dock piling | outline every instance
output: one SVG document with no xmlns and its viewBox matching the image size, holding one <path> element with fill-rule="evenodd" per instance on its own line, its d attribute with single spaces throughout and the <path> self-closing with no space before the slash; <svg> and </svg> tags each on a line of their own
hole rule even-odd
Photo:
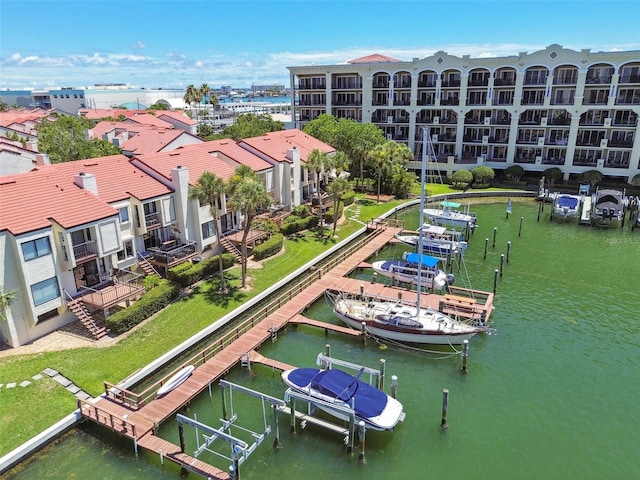
<svg viewBox="0 0 640 480">
<path fill-rule="evenodd" d="M 377 388 L 380 390 L 384 390 L 384 384 L 385 372 L 386 360 L 384 359 L 380 359 L 380 372 L 378 378 L 378 384 Z"/>
<path fill-rule="evenodd" d="M 512 241 L 508 241 L 507 243 L 506 258 L 507 263 L 509 263 L 510 256 L 511 242 Z"/>
<path fill-rule="evenodd" d="M 463 346 L 461 355 L 462 363 L 461 369 L 463 373 L 467 373 L 467 361 L 469 349 L 469 341 L 465 339 L 463 342 Z"/>
<path fill-rule="evenodd" d="M 449 393 L 448 389 L 443 389 L 442 411 L 441 428 L 442 430 L 446 430 L 448 427 L 447 421 L 448 399 Z"/>
<path fill-rule="evenodd" d="M 497 290 L 497 286 L 498 280 L 499 271 L 500 270 L 496 269 L 494 271 L 494 280 L 493 293 L 495 294 Z"/>
<path fill-rule="evenodd" d="M 521 235 L 523 222 L 523 218 L 521 215 L 520 220 L 518 236 L 520 237 Z"/>
<path fill-rule="evenodd" d="M 274 442 L 273 447 L 277 449 L 282 447 L 281 446 L 279 431 L 279 423 L 278 418 L 277 405 L 276 404 L 272 404 L 273 415 L 274 423 Z"/>
<path fill-rule="evenodd" d="M 397 396 L 398 377 L 396 375 L 392 375 L 391 380 L 391 395 L 394 400 Z"/>
<path fill-rule="evenodd" d="M 497 228 L 498 227 L 494 227 L 493 232 L 493 243 L 492 245 L 494 249 L 496 245 Z"/>
<path fill-rule="evenodd" d="M 500 256 L 500 277 L 504 276 L 503 275 L 503 271 L 505 256 L 506 255 L 502 254 Z"/>
<path fill-rule="evenodd" d="M 377 272 L 373 272 L 373 276 L 372 283 L 375 284 L 377 283 Z"/>
<path fill-rule="evenodd" d="M 364 421 L 361 420 L 358 425 L 359 455 L 359 459 L 360 463 L 366 463 L 365 452 L 365 434 L 366 430 Z"/>
<path fill-rule="evenodd" d="M 486 259 L 487 255 L 488 244 L 489 240 L 487 236 L 485 239 L 484 254 L 483 259 Z"/>
</svg>

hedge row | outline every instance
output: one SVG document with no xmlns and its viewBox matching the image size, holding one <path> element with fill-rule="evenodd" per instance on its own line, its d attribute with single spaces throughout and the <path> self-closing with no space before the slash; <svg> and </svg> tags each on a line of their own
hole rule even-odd
<svg viewBox="0 0 640 480">
<path fill-rule="evenodd" d="M 167 277 L 171 280 L 177 283 L 184 288 L 218 272 L 218 256 L 214 256 L 198 263 L 194 263 L 186 262 L 173 268 L 168 270 Z M 224 269 L 230 268 L 234 264 L 235 260 L 234 255 L 225 252 L 222 256 Z"/>
<path fill-rule="evenodd" d="M 158 285 L 147 292 L 137 301 L 130 306 L 106 318 L 106 326 L 114 333 L 119 334 L 129 330 L 162 309 L 168 305 L 179 296 L 180 290 L 179 285 L 168 280 L 162 279 Z"/>
<path fill-rule="evenodd" d="M 256 246 L 253 251 L 254 259 L 258 261 L 276 254 L 281 250 L 284 243 L 284 235 L 281 233 L 277 233 L 279 234 L 274 235 L 266 241 Z"/>
<path fill-rule="evenodd" d="M 280 228 L 280 232 L 284 235 L 289 235 L 294 233 L 312 228 L 318 225 L 318 217 L 314 215 L 315 216 L 311 216 L 282 224 Z"/>
</svg>

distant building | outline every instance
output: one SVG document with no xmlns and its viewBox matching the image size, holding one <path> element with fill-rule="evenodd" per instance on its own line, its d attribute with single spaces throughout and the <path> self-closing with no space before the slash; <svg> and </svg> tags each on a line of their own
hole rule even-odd
<svg viewBox="0 0 640 480">
<path fill-rule="evenodd" d="M 407 144 L 417 159 L 410 167 L 418 168 L 424 142 L 423 133 L 427 127 L 441 169 L 448 173 L 482 164 L 501 171 L 512 165 L 521 165 L 526 171 L 541 172 L 551 167 L 560 167 L 565 177 L 596 169 L 608 176 L 629 180 L 640 173 L 640 51 L 592 52 L 588 49 L 575 52 L 554 44 L 543 50 L 506 57 L 471 58 L 468 54 L 458 57 L 440 51 L 428 57 L 404 61 L 380 55 L 372 55 L 337 65 L 319 65 L 290 67 L 295 126 L 300 129 L 323 113 L 377 125 L 388 139 Z"/>
</svg>

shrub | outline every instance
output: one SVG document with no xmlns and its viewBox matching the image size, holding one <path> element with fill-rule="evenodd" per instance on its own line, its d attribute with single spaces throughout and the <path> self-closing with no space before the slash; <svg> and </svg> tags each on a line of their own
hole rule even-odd
<svg viewBox="0 0 640 480">
<path fill-rule="evenodd" d="M 473 168 L 471 172 L 474 180 L 474 181 L 481 185 L 490 183 L 493 178 L 495 177 L 495 173 L 493 169 L 489 167 L 485 166 L 480 166 Z"/>
<path fill-rule="evenodd" d="M 147 292 L 136 302 L 130 306 L 106 318 L 106 324 L 109 329 L 117 334 L 125 332 L 137 325 L 165 307 L 178 297 L 180 290 L 179 285 L 174 282 L 162 279 L 156 287 Z"/>
<path fill-rule="evenodd" d="M 459 170 L 453 173 L 450 178 L 452 188 L 463 189 L 467 188 L 473 179 L 472 173 L 468 170 Z"/>
<path fill-rule="evenodd" d="M 188 262 L 173 268 L 169 270 L 168 277 L 184 288 L 218 272 L 218 256 L 214 256 L 196 264 L 192 264 Z M 232 254 L 224 253 L 222 256 L 224 269 L 230 268 L 235 263 L 235 259 Z M 187 269 L 182 266 L 187 264 Z"/>
<path fill-rule="evenodd" d="M 256 219 L 252 224 L 252 228 L 253 228 L 267 232 L 269 236 L 276 234 L 279 230 L 278 224 L 274 220 L 270 219 Z"/>
<path fill-rule="evenodd" d="M 346 206 L 353 204 L 355 200 L 355 191 L 351 190 L 350 191 L 344 194 L 341 199 L 345 207 Z"/>
<path fill-rule="evenodd" d="M 292 213 L 293 215 L 298 217 L 301 218 L 306 218 L 310 213 L 310 208 L 308 205 L 304 204 L 305 205 L 299 205 L 293 208 Z"/>
<path fill-rule="evenodd" d="M 283 223 L 280 228 L 280 232 L 284 235 L 288 235 L 304 230 L 312 228 L 318 225 L 319 220 L 317 216 L 308 216 L 308 217 L 291 222 Z"/>
<path fill-rule="evenodd" d="M 254 259 L 257 260 L 261 260 L 270 256 L 277 254 L 282 248 L 284 241 L 284 235 L 280 233 L 273 235 L 270 239 L 255 247 L 253 251 Z"/>
</svg>

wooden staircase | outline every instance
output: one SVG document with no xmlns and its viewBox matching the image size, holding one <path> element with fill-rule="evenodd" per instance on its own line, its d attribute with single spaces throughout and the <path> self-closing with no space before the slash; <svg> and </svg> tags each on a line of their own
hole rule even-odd
<svg viewBox="0 0 640 480">
<path fill-rule="evenodd" d="M 144 257 L 142 255 L 138 254 L 138 263 L 143 272 L 148 276 L 154 276 L 161 277 L 160 273 L 156 270 L 152 264 Z"/>
<path fill-rule="evenodd" d="M 242 261 L 242 255 L 241 253 L 236 247 L 229 239 L 225 237 L 221 237 L 219 242 L 227 252 L 233 254 L 237 261 L 240 262 Z"/>
<path fill-rule="evenodd" d="M 80 298 L 67 300 L 67 307 L 78 319 L 97 341 L 108 334 L 109 330 L 102 326 L 98 326 L 95 320 L 88 310 L 85 304 Z"/>
</svg>

